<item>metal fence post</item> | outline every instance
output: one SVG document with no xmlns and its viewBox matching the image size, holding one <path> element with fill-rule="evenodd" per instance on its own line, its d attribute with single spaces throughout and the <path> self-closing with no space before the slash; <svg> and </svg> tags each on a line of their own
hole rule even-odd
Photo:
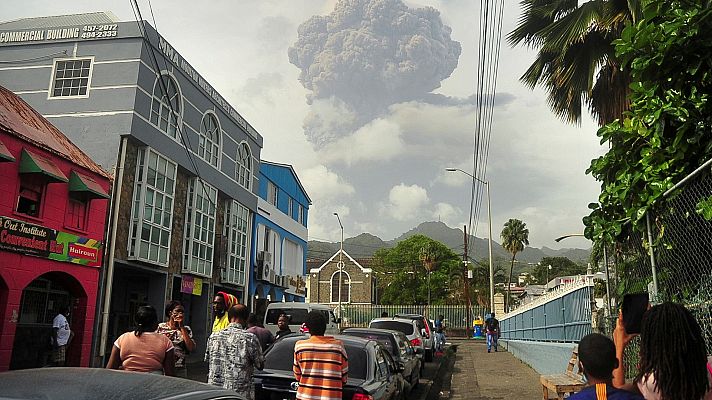
<svg viewBox="0 0 712 400">
<path fill-rule="evenodd" d="M 655 258 L 654 251 L 653 239 L 651 230 L 650 217 L 650 211 L 646 212 L 646 216 L 647 234 L 649 246 L 649 253 L 651 265 L 653 283 L 654 295 L 655 300 L 658 296 L 658 284 Z"/>
</svg>

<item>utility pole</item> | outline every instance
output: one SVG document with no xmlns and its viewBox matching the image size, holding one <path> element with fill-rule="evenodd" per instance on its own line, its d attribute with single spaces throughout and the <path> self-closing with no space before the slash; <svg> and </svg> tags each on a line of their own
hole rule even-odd
<svg viewBox="0 0 712 400">
<path fill-rule="evenodd" d="M 471 313 L 469 290 L 468 267 L 468 241 L 467 226 L 464 226 L 464 244 L 463 267 L 464 295 L 466 299 L 466 337 L 470 338 L 469 333 L 470 325 L 472 321 L 470 311 Z"/>
</svg>

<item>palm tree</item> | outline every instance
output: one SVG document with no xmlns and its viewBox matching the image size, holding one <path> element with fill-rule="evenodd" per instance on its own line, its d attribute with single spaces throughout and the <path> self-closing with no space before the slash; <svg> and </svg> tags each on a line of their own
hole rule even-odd
<svg viewBox="0 0 712 400">
<path fill-rule="evenodd" d="M 541 84 L 548 93 L 548 103 L 556 115 L 569 123 L 580 123 L 583 104 L 587 106 L 600 125 L 610 122 L 620 117 L 629 106 L 628 96 L 630 80 L 629 71 L 622 71 L 615 54 L 614 40 L 619 38 L 626 23 L 634 22 L 640 17 L 643 0 L 591 0 L 582 2 L 574 0 L 521 0 L 522 13 L 517 27 L 506 37 L 513 47 L 521 43 L 538 50 L 537 58 L 520 79 L 525 84 L 531 88 Z"/>
<path fill-rule="evenodd" d="M 525 223 L 517 219 L 509 219 L 505 224 L 500 236 L 502 240 L 502 247 L 510 253 L 512 254 L 509 278 L 507 282 L 507 295 L 505 301 L 505 310 L 509 312 L 510 290 L 510 286 L 512 279 L 513 268 L 516 256 L 517 253 L 524 250 L 525 246 L 529 245 L 528 237 L 529 233 Z"/>
</svg>

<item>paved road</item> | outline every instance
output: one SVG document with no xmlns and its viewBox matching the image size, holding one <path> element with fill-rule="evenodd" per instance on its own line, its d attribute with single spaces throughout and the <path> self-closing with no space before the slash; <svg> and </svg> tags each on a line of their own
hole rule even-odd
<svg viewBox="0 0 712 400">
<path fill-rule="evenodd" d="M 522 362 L 500 347 L 498 352 L 487 353 L 484 341 L 466 340 L 453 340 L 453 344 L 458 345 L 449 393 L 445 390 L 443 398 L 448 398 L 454 400 L 476 400 L 519 399 L 532 400 L 541 399 L 542 395 L 541 386 L 539 382 L 539 374 L 526 364 Z"/>
</svg>

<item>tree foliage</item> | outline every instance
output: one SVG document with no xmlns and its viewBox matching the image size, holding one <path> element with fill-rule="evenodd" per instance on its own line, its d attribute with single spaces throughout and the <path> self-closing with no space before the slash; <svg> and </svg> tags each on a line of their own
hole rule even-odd
<svg viewBox="0 0 712 400">
<path fill-rule="evenodd" d="M 622 116 L 628 105 L 627 97 L 630 74 L 621 70 L 612 42 L 619 37 L 626 23 L 638 19 L 641 1 L 595 0 L 580 2 L 565 0 L 521 0 L 522 13 L 518 25 L 507 37 L 512 46 L 522 43 L 538 50 L 537 58 L 520 79 L 529 87 L 542 86 L 547 91 L 549 105 L 556 114 L 567 122 L 580 122 L 583 106 L 587 106 L 602 125 Z"/>
<path fill-rule="evenodd" d="M 566 257 L 544 257 L 536 267 L 534 267 L 532 275 L 537 283 L 542 284 L 546 284 L 550 280 L 557 277 L 586 274 L 588 267 L 578 264 Z M 550 265 L 552 269 L 548 269 Z"/>
<path fill-rule="evenodd" d="M 507 295 L 505 301 L 505 309 L 508 309 L 508 305 L 510 297 L 510 284 L 512 281 L 512 276 L 516 254 L 524 250 L 525 246 L 529 245 L 528 237 L 529 235 L 529 231 L 523 221 L 516 219 L 509 219 L 505 224 L 500 236 L 502 240 L 501 244 L 503 248 L 512 254 L 509 276 L 507 284 Z"/>
<path fill-rule="evenodd" d="M 425 264 L 432 264 L 430 280 L 431 300 L 432 304 L 463 304 L 463 298 L 457 299 L 455 303 L 450 302 L 449 291 L 462 283 L 462 276 L 463 270 L 461 258 L 441 242 L 436 241 L 422 235 L 415 235 L 398 243 L 396 247 L 380 249 L 374 255 L 374 270 L 378 275 L 379 303 L 384 304 L 427 304 L 428 294 L 428 272 Z"/>
<path fill-rule="evenodd" d="M 644 16 L 638 23 L 628 26 L 615 43 L 617 56 L 632 78 L 630 111 L 622 118 L 604 126 L 598 132 L 602 144 L 607 142 L 611 147 L 606 154 L 593 160 L 587 172 L 601 183 L 601 193 L 597 203 L 590 204 L 591 214 L 584 218 L 586 238 L 610 242 L 623 231 L 624 224 L 630 222 L 635 229 L 644 229 L 646 212 L 669 189 L 712 156 L 712 104 L 710 100 L 712 93 L 712 8 L 709 1 L 674 0 L 652 0 L 644 8 Z M 698 204 L 698 212 L 704 215 L 708 207 L 704 204 Z"/>
</svg>

